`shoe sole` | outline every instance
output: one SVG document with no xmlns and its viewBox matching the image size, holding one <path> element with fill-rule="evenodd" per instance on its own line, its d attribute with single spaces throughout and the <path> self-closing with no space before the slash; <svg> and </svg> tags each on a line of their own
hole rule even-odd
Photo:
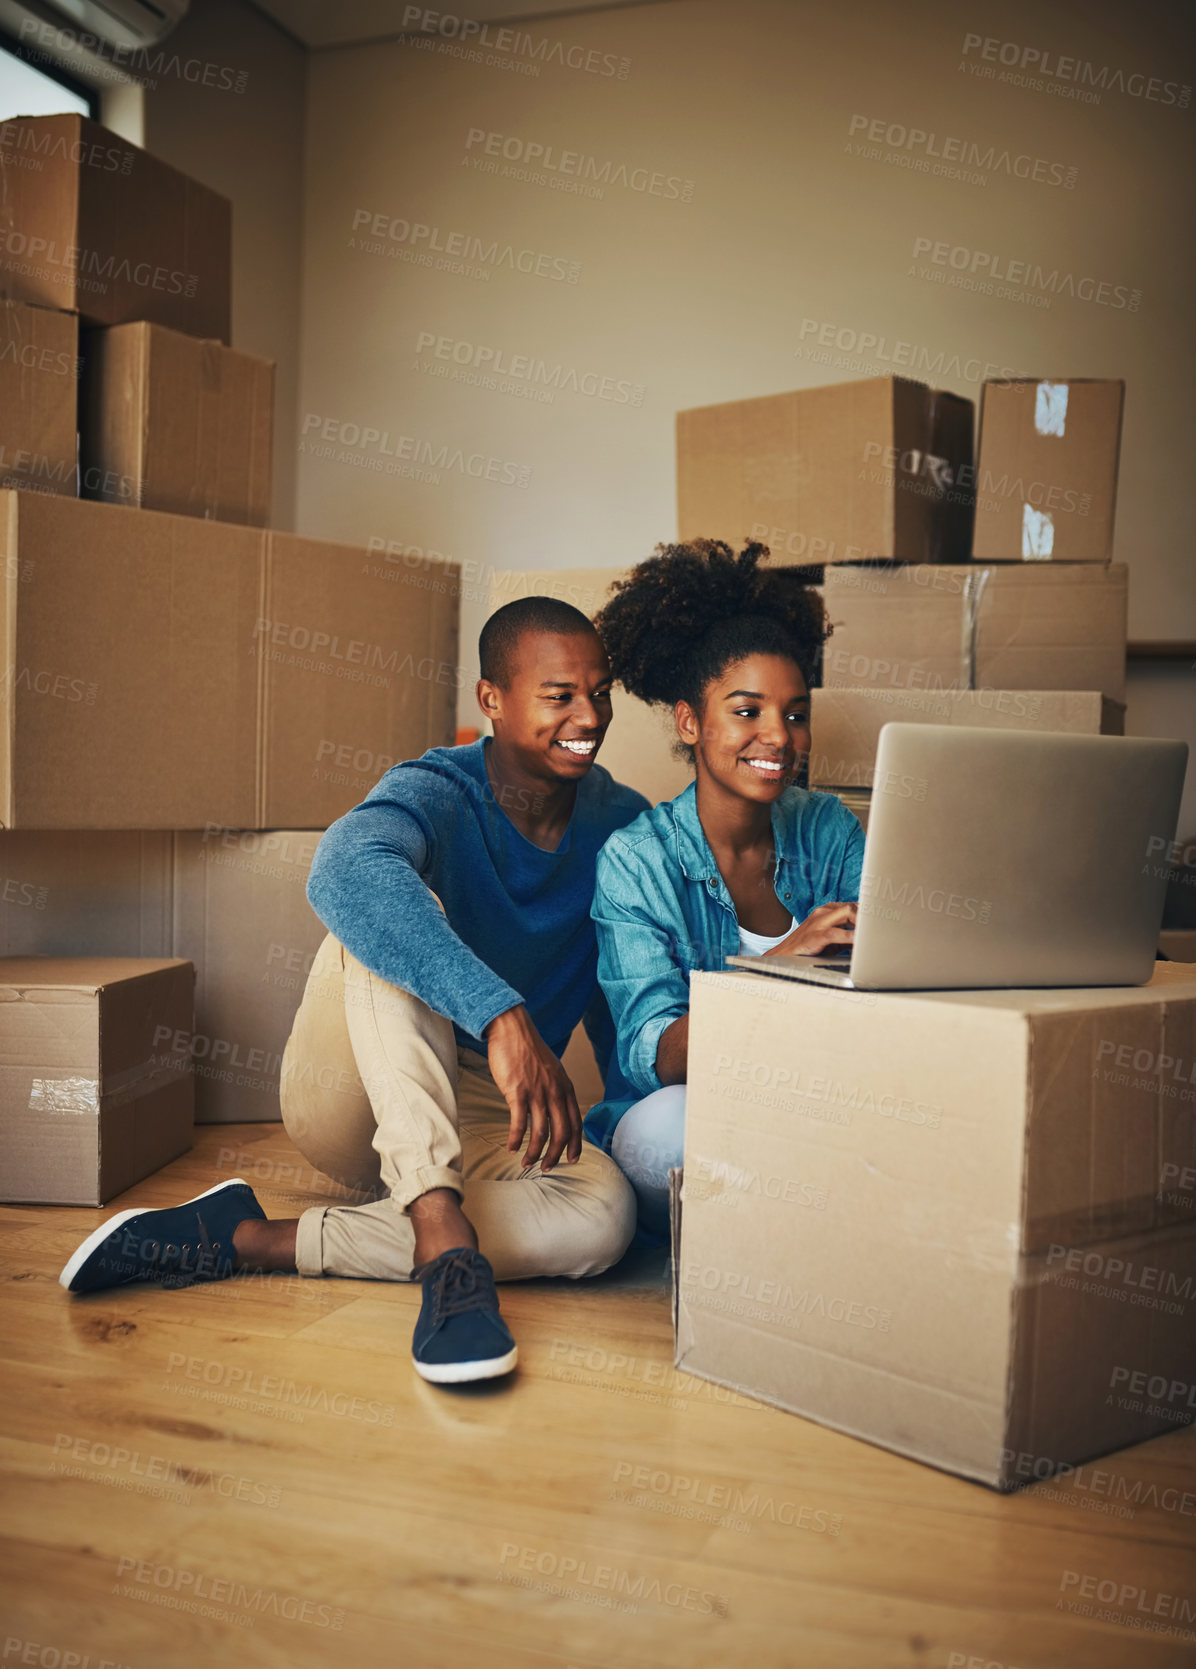
<svg viewBox="0 0 1196 1669">
<path fill-rule="evenodd" d="M 516 1366 L 518 1352 L 516 1346 L 503 1356 L 474 1361 L 426 1364 L 413 1358 L 413 1365 L 422 1378 L 432 1383 L 443 1384 L 455 1384 L 503 1376 Z"/>
<path fill-rule="evenodd" d="M 111 1234 L 123 1223 L 154 1210 L 176 1210 L 197 1202 L 224 1189 L 237 1185 L 249 1186 L 245 1179 L 235 1178 L 214 1186 L 176 1207 L 157 1208 L 145 1207 L 123 1211 L 101 1224 L 77 1249 L 63 1269 L 59 1277 L 59 1284 L 69 1291 L 73 1278 L 88 1259 Z"/>
</svg>

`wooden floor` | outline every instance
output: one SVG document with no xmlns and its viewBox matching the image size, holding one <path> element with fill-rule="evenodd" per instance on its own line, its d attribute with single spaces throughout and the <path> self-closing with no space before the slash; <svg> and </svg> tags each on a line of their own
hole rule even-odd
<svg viewBox="0 0 1196 1669">
<path fill-rule="evenodd" d="M 146 1286 L 72 1300 L 56 1283 L 61 1264 L 108 1210 L 0 1208 L 4 1357 L 2 1666 L 34 1663 L 50 1669 L 345 1665 L 409 1669 L 470 1664 L 661 1669 L 924 1666 L 949 1669 L 1169 1669 L 1196 1664 L 1196 1627 L 1165 1616 L 1196 1612 L 1196 1431 L 1186 1429 L 1110 1458 L 1104 1495 L 1048 1484 L 1006 1498 L 674 1372 L 663 1258 L 642 1258 L 592 1283 L 543 1282 L 502 1288 L 503 1309 L 521 1348 L 518 1376 L 495 1387 L 444 1392 L 421 1382 L 408 1359 L 418 1288 L 342 1280 L 244 1279 L 174 1292 Z M 115 1204 L 172 1204 L 231 1174 L 250 1177 L 269 1216 L 291 1216 L 326 1197 L 277 1124 L 201 1128 L 194 1150 Z M 1180 1505 L 1141 1504 L 1174 1484 Z"/>
</svg>

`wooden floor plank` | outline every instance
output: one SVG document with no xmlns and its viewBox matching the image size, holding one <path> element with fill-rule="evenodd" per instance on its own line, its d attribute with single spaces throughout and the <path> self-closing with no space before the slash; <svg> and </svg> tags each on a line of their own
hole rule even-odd
<svg viewBox="0 0 1196 1669">
<path fill-rule="evenodd" d="M 408 1353 L 420 1293 L 407 1284 L 290 1278 L 226 1282 L 174 1292 L 144 1286 L 72 1300 L 55 1281 L 61 1262 L 109 1210 L 13 1207 L 0 1211 L 4 1426 L 1 1442 L 4 1641 L 152 1669 L 219 1663 L 454 1666 L 474 1658 L 531 1669 L 729 1669 L 827 1665 L 829 1669 L 963 1669 L 969 1655 L 1008 1669 L 1189 1669 L 1196 1660 L 1196 1433 L 1187 1428 L 1107 1459 L 1074 1478 L 1002 1496 L 675 1371 L 663 1257 L 643 1254 L 597 1282 L 536 1282 L 503 1288 L 503 1309 L 520 1343 L 520 1371 L 510 1382 L 446 1393 L 414 1375 Z M 195 1150 L 114 1205 L 173 1203 L 225 1176 L 251 1171 L 264 1206 L 295 1211 L 321 1190 L 277 1125 L 201 1129 Z M 1119 1601 L 1082 1612 L 1081 1584 L 1115 1583 Z"/>
</svg>

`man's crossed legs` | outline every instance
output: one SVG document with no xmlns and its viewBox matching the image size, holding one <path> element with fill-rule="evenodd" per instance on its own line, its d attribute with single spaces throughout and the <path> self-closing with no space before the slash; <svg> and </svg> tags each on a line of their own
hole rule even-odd
<svg viewBox="0 0 1196 1669">
<path fill-rule="evenodd" d="M 367 1197 L 362 1204 L 312 1207 L 295 1220 L 267 1221 L 247 1184 L 237 1179 L 173 1210 L 120 1213 L 96 1230 L 67 1263 L 60 1281 L 75 1292 L 157 1277 L 174 1286 L 221 1277 L 239 1269 L 297 1269 L 300 1275 L 423 1281 L 425 1295 L 413 1353 L 423 1377 L 445 1381 L 490 1376 L 514 1366 L 514 1346 L 498 1314 L 492 1279 L 596 1275 L 619 1260 L 635 1233 L 636 1203 L 630 1187 L 610 1157 L 583 1141 L 579 1161 L 546 1171 L 507 1150 L 511 1115 L 483 1056 L 458 1048 L 451 1023 L 414 996 L 377 978 L 328 934 L 315 958 L 282 1063 L 280 1106 L 288 1135 L 313 1168 Z"/>
</svg>

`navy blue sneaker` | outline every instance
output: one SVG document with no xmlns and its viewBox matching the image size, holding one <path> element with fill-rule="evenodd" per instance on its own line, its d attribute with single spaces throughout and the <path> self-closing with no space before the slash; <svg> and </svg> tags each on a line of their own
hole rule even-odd
<svg viewBox="0 0 1196 1669">
<path fill-rule="evenodd" d="M 500 1314 L 491 1265 L 483 1255 L 470 1247 L 453 1248 L 412 1272 L 412 1279 L 420 1281 L 424 1290 L 421 1311 L 414 1330 L 412 1352 L 415 1369 L 425 1380 L 441 1384 L 456 1384 L 505 1375 L 517 1365 L 517 1347 Z"/>
<path fill-rule="evenodd" d="M 239 1178 L 226 1181 L 175 1208 L 126 1210 L 105 1221 L 79 1246 L 60 1274 L 60 1284 L 70 1292 L 86 1293 L 138 1281 L 160 1280 L 162 1286 L 177 1287 L 228 1277 L 234 1269 L 233 1229 L 246 1218 L 266 1218 L 249 1184 Z"/>
</svg>

